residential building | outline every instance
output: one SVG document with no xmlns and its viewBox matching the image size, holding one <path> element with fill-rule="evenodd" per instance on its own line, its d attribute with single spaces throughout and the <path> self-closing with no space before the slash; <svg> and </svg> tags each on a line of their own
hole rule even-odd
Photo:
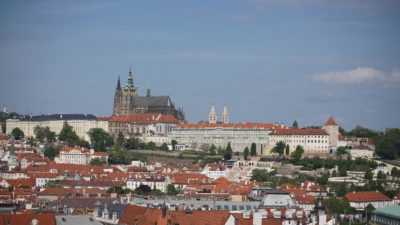
<svg viewBox="0 0 400 225">
<path fill-rule="evenodd" d="M 368 192 L 350 192 L 345 195 L 345 197 L 349 202 L 351 207 L 353 207 L 357 209 L 358 210 L 364 210 L 370 203 L 375 208 L 377 209 L 385 207 L 393 204 L 393 201 L 387 196 L 380 192 L 376 191 L 370 191 Z"/>
<path fill-rule="evenodd" d="M 304 129 L 300 129 L 290 128 L 288 129 L 277 129 L 273 131 L 273 132 L 269 134 L 269 140 L 268 153 L 272 155 L 272 150 L 279 141 L 283 142 L 287 145 L 289 145 L 289 149 L 290 153 L 294 151 L 297 146 L 301 146 L 304 150 L 305 154 L 330 154 L 329 147 L 329 134 L 325 130 L 321 129 L 310 129 L 308 128 Z"/>
<path fill-rule="evenodd" d="M 171 181 L 168 177 L 164 176 L 151 176 L 149 177 L 144 177 L 132 178 L 127 181 L 126 186 L 128 188 L 132 190 L 134 190 L 140 186 L 143 185 L 145 185 L 149 187 L 153 190 L 153 189 L 157 189 L 165 193 L 166 193 L 168 184 L 172 183 L 171 182 Z"/>
</svg>

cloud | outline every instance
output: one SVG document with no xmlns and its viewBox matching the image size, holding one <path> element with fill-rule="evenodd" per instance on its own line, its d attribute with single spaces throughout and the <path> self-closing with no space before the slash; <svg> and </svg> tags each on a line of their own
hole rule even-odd
<svg viewBox="0 0 400 225">
<path fill-rule="evenodd" d="M 353 84 L 380 84 L 386 87 L 400 87 L 400 69 L 397 68 L 388 73 L 372 68 L 364 67 L 360 67 L 352 70 L 342 71 L 332 71 L 313 76 L 312 78 L 313 80 L 325 83 Z"/>
</svg>

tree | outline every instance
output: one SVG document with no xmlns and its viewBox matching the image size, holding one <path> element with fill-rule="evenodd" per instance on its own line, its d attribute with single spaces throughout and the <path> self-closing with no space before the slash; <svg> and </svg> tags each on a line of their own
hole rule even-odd
<svg viewBox="0 0 400 225">
<path fill-rule="evenodd" d="M 59 141 L 65 142 L 69 147 L 73 147 L 77 145 L 80 140 L 80 139 L 77 135 L 73 129 L 72 125 L 71 127 L 67 122 L 65 122 L 61 131 L 59 135 Z"/>
<path fill-rule="evenodd" d="M 125 143 L 125 148 L 128 149 L 139 149 L 140 147 L 140 143 L 139 139 L 135 138 L 130 138 L 126 140 Z"/>
<path fill-rule="evenodd" d="M 257 155 L 257 151 L 256 144 L 254 143 L 252 143 L 250 149 L 250 155 L 252 156 L 256 156 Z"/>
<path fill-rule="evenodd" d="M 167 151 L 169 150 L 168 145 L 165 143 L 163 143 L 159 148 L 160 150 Z"/>
<path fill-rule="evenodd" d="M 336 151 L 336 155 L 341 156 L 339 155 L 343 155 L 347 153 L 346 148 L 342 146 L 338 147 Z"/>
<path fill-rule="evenodd" d="M 349 205 L 351 204 L 345 199 L 343 199 L 332 197 L 331 198 L 325 199 L 324 202 L 325 208 L 327 212 L 328 213 L 333 214 L 337 214 L 354 213 L 357 211 Z"/>
<path fill-rule="evenodd" d="M 50 180 L 46 182 L 45 186 L 48 187 L 52 188 L 57 187 L 61 187 L 61 185 L 57 184 L 58 183 L 54 180 Z"/>
<path fill-rule="evenodd" d="M 178 193 L 178 192 L 173 184 L 168 184 L 167 189 L 167 194 L 172 196 L 173 195 L 177 195 Z"/>
<path fill-rule="evenodd" d="M 127 189 L 125 189 L 120 186 L 112 186 L 114 187 L 110 187 L 107 191 L 107 193 L 113 193 L 122 194 L 126 194 L 130 192 L 130 189 L 125 188 Z"/>
<path fill-rule="evenodd" d="M 102 165 L 106 164 L 106 161 L 104 159 L 100 158 L 95 158 L 91 160 L 90 163 L 92 165 Z"/>
<path fill-rule="evenodd" d="M 375 137 L 376 147 L 376 148 L 375 152 L 380 156 L 384 158 L 391 159 L 395 159 L 395 158 L 400 156 L 400 129 L 398 128 L 395 128 L 391 129 L 387 129 L 385 133 L 381 136 Z"/>
<path fill-rule="evenodd" d="M 283 141 L 279 141 L 279 143 L 278 141 L 274 147 L 273 146 L 272 152 L 279 154 L 280 156 L 283 155 L 286 145 Z"/>
<path fill-rule="evenodd" d="M 157 147 L 155 143 L 151 141 L 149 142 L 145 145 L 145 149 L 148 150 L 155 150 Z"/>
<path fill-rule="evenodd" d="M 152 191 L 150 187 L 147 185 L 140 184 L 139 187 L 138 187 L 133 191 L 137 194 L 142 195 L 146 195 L 150 193 Z"/>
<path fill-rule="evenodd" d="M 247 146 L 244 151 L 244 160 L 247 160 L 248 158 L 249 153 L 249 149 Z"/>
<path fill-rule="evenodd" d="M 209 154 L 212 155 L 216 155 L 216 146 L 213 144 L 212 144 L 209 149 Z"/>
<path fill-rule="evenodd" d="M 92 148 L 96 151 L 106 151 L 107 148 L 110 147 L 113 143 L 111 136 L 104 130 L 101 128 L 93 128 L 89 130 L 88 135 L 89 135 Z"/>
<path fill-rule="evenodd" d="M 288 143 L 285 148 L 285 154 L 288 155 L 289 155 L 290 151 L 290 147 Z"/>
<path fill-rule="evenodd" d="M 294 162 L 298 162 L 301 158 L 303 153 L 304 153 L 304 150 L 302 146 L 298 145 L 297 145 L 295 150 L 291 155 L 293 158 Z"/>
<path fill-rule="evenodd" d="M 258 182 L 262 182 L 266 181 L 270 178 L 276 174 L 276 171 L 274 170 L 270 172 L 266 171 L 268 170 L 260 169 L 254 169 L 252 172 L 251 180 L 254 180 Z"/>
<path fill-rule="evenodd" d="M 125 145 L 125 138 L 122 132 L 119 132 L 117 137 L 115 145 L 116 144 L 118 146 L 122 147 L 122 149 Z"/>
<path fill-rule="evenodd" d="M 56 140 L 56 136 L 55 132 L 50 131 L 50 129 L 48 126 L 44 127 L 43 127 L 38 126 L 34 127 L 34 133 L 37 140 L 42 143 L 47 142 L 55 142 Z"/>
<path fill-rule="evenodd" d="M 400 175 L 400 171 L 395 167 L 393 167 L 391 171 L 391 176 L 395 177 L 399 177 Z"/>
<path fill-rule="evenodd" d="M 174 140 L 171 140 L 172 149 L 175 150 L 175 146 L 179 143 L 177 141 L 173 139 Z"/>
<path fill-rule="evenodd" d="M 55 147 L 49 146 L 45 148 L 44 155 L 49 158 L 49 159 L 54 160 L 55 156 L 59 154 L 60 149 L 59 147 Z"/>
<path fill-rule="evenodd" d="M 373 178 L 373 174 L 371 170 L 366 170 L 365 173 L 364 178 L 367 180 L 369 180 Z"/>
<path fill-rule="evenodd" d="M 336 195 L 342 197 L 340 196 L 344 196 L 347 192 L 347 188 L 346 183 L 342 182 L 343 183 L 338 184 L 337 188 L 335 190 Z"/>
<path fill-rule="evenodd" d="M 23 138 L 24 138 L 24 132 L 19 128 L 18 127 L 14 128 L 11 132 L 11 135 L 15 138 L 13 139 L 19 140 Z"/>
<path fill-rule="evenodd" d="M 296 128 L 297 129 L 298 128 L 298 124 L 297 120 L 295 120 L 292 125 L 292 128 Z"/>
<path fill-rule="evenodd" d="M 224 159 L 226 160 L 230 160 L 232 157 L 233 150 L 232 150 L 230 142 L 228 142 L 228 144 L 225 150 Z"/>
</svg>

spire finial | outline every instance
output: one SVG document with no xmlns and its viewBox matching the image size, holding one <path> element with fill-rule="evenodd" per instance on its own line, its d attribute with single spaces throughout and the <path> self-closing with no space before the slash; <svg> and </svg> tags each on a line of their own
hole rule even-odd
<svg viewBox="0 0 400 225">
<path fill-rule="evenodd" d="M 150 97 L 151 95 L 150 82 L 148 79 L 147 95 L 145 96 Z"/>
</svg>

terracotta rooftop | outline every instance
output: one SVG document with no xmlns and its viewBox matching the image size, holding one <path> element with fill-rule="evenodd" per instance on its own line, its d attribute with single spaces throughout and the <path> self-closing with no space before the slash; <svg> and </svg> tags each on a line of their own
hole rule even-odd
<svg viewBox="0 0 400 225">
<path fill-rule="evenodd" d="M 217 123 L 213 124 L 209 123 L 199 123 L 195 124 L 180 124 L 176 127 L 181 128 L 197 129 L 204 128 L 215 128 L 219 127 L 224 128 L 230 128 L 243 129 L 248 128 L 246 129 L 254 128 L 252 129 L 256 128 L 271 129 L 269 130 L 276 129 L 283 129 L 288 128 L 284 125 L 277 124 L 263 123 L 243 123 L 233 124 Z"/>
<path fill-rule="evenodd" d="M 333 117 L 330 116 L 325 124 L 326 125 L 337 126 L 337 124 L 333 118 Z"/>
<path fill-rule="evenodd" d="M 345 198 L 350 202 L 365 202 L 384 201 L 391 201 L 391 199 L 387 196 L 380 192 L 371 191 L 369 192 L 350 192 L 345 195 Z"/>
</svg>

